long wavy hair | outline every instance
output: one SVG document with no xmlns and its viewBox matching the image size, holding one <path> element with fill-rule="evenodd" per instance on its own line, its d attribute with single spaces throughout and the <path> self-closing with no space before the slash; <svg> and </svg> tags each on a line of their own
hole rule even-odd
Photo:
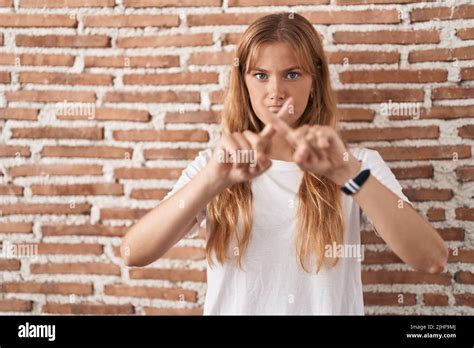
<svg viewBox="0 0 474 348">
<path fill-rule="evenodd" d="M 234 60 L 235 64 L 231 70 L 229 83 L 221 116 L 222 129 L 230 133 L 247 131 L 260 132 L 265 126 L 256 115 L 251 105 L 249 94 L 245 81 L 245 73 L 254 68 L 257 50 L 263 45 L 270 43 L 286 43 L 291 46 L 300 66 L 312 76 L 312 86 L 313 94 L 309 97 L 307 105 L 296 125 L 324 125 L 333 127 L 337 130 L 336 98 L 331 86 L 328 66 L 320 36 L 309 21 L 302 16 L 295 13 L 279 13 L 262 17 L 251 24 L 243 34 L 237 46 Z M 340 200 L 340 191 L 335 183 L 323 176 L 318 176 L 311 172 L 305 170 L 298 193 L 297 218 L 297 229 L 294 240 L 298 258 L 298 263 L 305 272 L 312 273 L 307 269 L 307 264 L 315 265 L 317 274 L 323 265 L 336 266 L 338 257 L 325 258 L 325 245 L 342 244 L 344 231 L 344 222 Z M 242 269 L 242 258 L 249 243 L 252 226 L 252 194 L 250 182 L 243 182 L 232 186 L 216 196 L 208 203 L 208 222 L 210 226 L 210 234 L 206 246 L 207 260 L 212 268 L 214 255 L 221 264 L 236 257 L 238 266 Z M 230 243 L 237 246 L 230 251 Z"/>
</svg>

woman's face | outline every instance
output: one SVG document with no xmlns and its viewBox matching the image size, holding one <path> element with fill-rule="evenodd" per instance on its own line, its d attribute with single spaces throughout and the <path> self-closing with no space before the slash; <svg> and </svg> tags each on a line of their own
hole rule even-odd
<svg viewBox="0 0 474 348">
<path fill-rule="evenodd" d="M 245 80 L 249 93 L 252 107 L 258 118 L 265 124 L 269 123 L 265 116 L 268 112 L 277 113 L 280 107 L 271 107 L 274 105 L 282 105 L 289 97 L 293 97 L 293 113 L 287 114 L 285 120 L 290 126 L 294 126 L 306 108 L 312 85 L 312 79 L 309 73 L 305 72 L 298 66 L 296 58 L 292 51 L 291 46 L 285 43 L 272 43 L 261 46 L 257 53 L 255 68 L 245 74 Z"/>
</svg>

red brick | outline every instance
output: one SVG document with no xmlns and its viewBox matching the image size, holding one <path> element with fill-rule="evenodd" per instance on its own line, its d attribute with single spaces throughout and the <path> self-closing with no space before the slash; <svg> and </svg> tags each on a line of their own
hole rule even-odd
<svg viewBox="0 0 474 348">
<path fill-rule="evenodd" d="M 115 7 L 115 0 L 20 0 L 20 8 L 69 8 L 92 7 Z"/>
<path fill-rule="evenodd" d="M 474 68 L 462 68 L 460 73 L 461 81 L 472 80 L 474 80 Z"/>
<path fill-rule="evenodd" d="M 124 75 L 123 80 L 124 84 L 141 85 L 147 84 L 158 85 L 190 84 L 214 84 L 218 83 L 218 74 L 213 72 L 188 72 L 186 73 L 173 73 L 151 74 L 130 74 Z"/>
<path fill-rule="evenodd" d="M 410 14 L 411 22 L 421 22 L 433 20 L 448 20 L 465 19 L 474 18 L 474 6 L 464 5 L 457 5 L 453 7 L 445 7 L 425 8 L 413 9 Z"/>
<path fill-rule="evenodd" d="M 84 59 L 85 63 L 85 67 L 103 67 L 126 68 L 144 67 L 145 68 L 156 68 L 179 67 L 179 56 L 175 55 L 166 55 L 164 56 L 125 56 L 121 57 L 91 56 L 86 56 Z"/>
<path fill-rule="evenodd" d="M 350 142 L 371 141 L 392 140 L 415 139 L 437 139 L 439 136 L 439 126 L 431 126 L 419 127 L 413 126 L 415 127 L 400 127 L 378 128 L 341 129 L 341 136 L 345 141 Z"/>
<path fill-rule="evenodd" d="M 190 269 L 161 269 L 139 268 L 134 268 L 129 270 L 130 279 L 157 279 L 173 281 L 174 282 L 183 281 L 206 282 L 206 271 L 204 270 L 202 271 Z"/>
<path fill-rule="evenodd" d="M 144 311 L 146 315 L 170 315 L 174 316 L 179 315 L 183 315 L 187 316 L 194 315 L 203 315 L 203 308 L 162 308 L 144 307 Z"/>
<path fill-rule="evenodd" d="M 123 3 L 125 7 L 145 8 L 152 7 L 156 7 L 160 8 L 165 7 L 183 7 L 204 6 L 208 7 L 215 6 L 221 6 L 223 0 L 182 0 L 178 1 L 172 0 L 161 0 L 158 2 L 155 0 L 124 0 Z"/>
<path fill-rule="evenodd" d="M 26 120 L 30 120 L 34 121 L 38 119 L 38 115 L 39 111 L 38 109 L 18 108 L 2 108 L 4 109 L 0 109 L 0 119 L 5 119 L 5 120 L 9 119 Z"/>
<path fill-rule="evenodd" d="M 102 195 L 121 196 L 124 194 L 123 185 L 121 184 L 107 184 L 105 183 L 101 184 L 79 184 L 57 185 L 49 185 L 31 184 L 31 190 L 33 195 L 58 196 L 70 196 L 93 196 Z"/>
<path fill-rule="evenodd" d="M 464 229 L 460 228 L 444 228 L 442 229 L 437 229 L 437 230 L 445 241 L 450 241 L 454 240 L 459 241 L 463 241 L 465 236 Z"/>
<path fill-rule="evenodd" d="M 140 209 L 118 208 L 104 208 L 100 210 L 100 215 L 101 221 L 110 219 L 119 220 L 137 220 L 144 216 L 151 209 Z M 117 252 L 116 256 L 120 257 L 119 249 L 117 246 Z"/>
<path fill-rule="evenodd" d="M 474 27 L 470 27 L 472 28 L 464 28 L 458 29 L 456 34 L 458 38 L 462 39 L 463 40 L 469 40 L 474 39 Z"/>
<path fill-rule="evenodd" d="M 21 282 L 6 282 L 0 285 L 1 292 L 12 293 L 32 293 L 55 294 L 59 294 L 68 295 L 72 294 L 83 295 L 91 295 L 93 292 L 93 287 L 91 283 L 58 282 L 42 282 L 44 283 L 30 282 L 23 281 Z"/>
<path fill-rule="evenodd" d="M 177 247 L 175 246 L 167 251 L 162 257 L 164 259 L 177 259 L 196 260 L 200 260 L 206 258 L 206 252 L 204 248 L 192 247 Z"/>
<path fill-rule="evenodd" d="M 472 221 L 474 221 L 474 208 L 456 208 L 455 211 L 455 215 L 457 220 Z"/>
<path fill-rule="evenodd" d="M 192 290 L 188 290 L 176 288 L 163 288 L 144 286 L 111 285 L 104 285 L 104 294 L 110 296 L 142 297 L 149 298 L 157 298 L 165 300 L 175 301 L 179 301 L 181 300 L 189 302 L 197 302 L 197 295 L 196 291 Z"/>
<path fill-rule="evenodd" d="M 449 302 L 448 296 L 444 294 L 432 293 L 427 293 L 423 294 L 423 299 L 424 305 L 431 306 L 448 306 Z"/>
<path fill-rule="evenodd" d="M 441 208 L 429 208 L 427 212 L 427 217 L 429 221 L 443 221 L 446 219 L 445 216 L 445 210 Z"/>
<path fill-rule="evenodd" d="M 171 36 L 142 36 L 120 37 L 117 40 L 117 48 L 133 48 L 156 47 L 175 47 L 198 46 L 212 45 L 213 43 L 212 35 L 207 33 L 200 34 L 179 35 Z"/>
<path fill-rule="evenodd" d="M 450 189 L 442 189 L 420 188 L 416 189 L 412 188 L 404 188 L 403 191 L 405 195 L 409 198 L 409 200 L 413 202 L 418 201 L 447 201 L 452 199 L 454 195 L 453 191 Z"/>
<path fill-rule="evenodd" d="M 113 139 L 120 141 L 151 141 L 174 142 L 178 141 L 195 142 L 207 142 L 209 139 L 209 135 L 207 131 L 199 130 L 164 130 L 160 131 L 150 130 L 132 130 L 122 131 L 113 131 Z"/>
<path fill-rule="evenodd" d="M 165 189 L 133 189 L 130 193 L 130 198 L 140 200 L 159 200 L 163 199 L 169 190 Z"/>
<path fill-rule="evenodd" d="M 435 274 L 430 274 L 422 272 L 408 271 L 362 271 L 362 279 L 364 284 L 432 284 L 451 285 L 451 277 L 449 273 Z"/>
<path fill-rule="evenodd" d="M 18 158 L 23 157 L 30 157 L 31 153 L 28 147 L 22 146 L 0 146 L 0 157 L 16 157 Z"/>
<path fill-rule="evenodd" d="M 221 35 L 221 40 L 222 46 L 233 45 L 237 44 L 242 34 L 243 33 L 225 33 Z"/>
<path fill-rule="evenodd" d="M 113 76 L 109 74 L 91 74 L 89 73 L 75 74 L 57 73 L 47 72 L 21 72 L 19 75 L 19 79 L 20 83 L 50 84 L 80 85 L 111 85 L 113 81 Z"/>
<path fill-rule="evenodd" d="M 380 23 L 391 24 L 400 22 L 399 13 L 395 10 L 366 10 L 362 11 L 314 11 L 301 13 L 306 18 L 313 24 L 363 24 L 372 23 L 370 24 Z M 248 25 L 260 18 L 270 13 L 248 13 L 244 16 L 237 13 L 218 13 L 216 14 L 188 15 L 188 26 L 195 26 L 222 25 Z"/>
<path fill-rule="evenodd" d="M 474 125 L 466 125 L 459 128 L 458 129 L 458 136 L 462 137 L 460 138 L 474 139 Z"/>
<path fill-rule="evenodd" d="M 183 169 L 184 168 L 151 168 L 147 167 L 145 168 L 116 168 L 114 171 L 114 178 L 119 179 L 167 179 L 169 180 L 178 179 Z"/>
<path fill-rule="evenodd" d="M 265 5 L 278 6 L 285 6 L 306 5 L 325 4 L 329 4 L 330 0 L 274 0 L 262 2 L 261 0 L 229 0 L 228 5 L 230 7 L 235 7 L 239 6 L 241 7 L 245 6 L 249 6 L 253 7 Z"/>
<path fill-rule="evenodd" d="M 467 306 L 474 307 L 474 294 L 470 293 L 464 293 L 460 294 L 454 294 L 456 305 L 463 306 Z"/>
<path fill-rule="evenodd" d="M 365 32 L 343 31 L 338 31 L 333 34 L 333 40 L 335 44 L 404 44 L 402 45 L 411 44 L 417 44 L 440 43 L 440 37 L 438 32 L 434 30 L 423 30 L 401 31 L 395 30 L 393 31 L 369 31 Z"/>
<path fill-rule="evenodd" d="M 101 48 L 110 47 L 111 43 L 110 37 L 103 35 L 43 35 L 39 36 L 17 35 L 16 38 L 16 46 L 35 47 L 59 47 L 82 48 Z"/>
<path fill-rule="evenodd" d="M 110 226 L 102 224 L 98 224 L 70 225 L 72 224 L 64 225 L 42 225 L 41 230 L 43 236 L 67 236 L 71 235 L 90 236 L 113 237 L 123 237 L 129 228 L 130 227 L 122 226 Z"/>
<path fill-rule="evenodd" d="M 16 27 L 14 28 L 23 27 L 68 27 L 72 28 L 77 27 L 77 21 L 75 18 L 71 18 L 69 15 L 57 14 L 52 15 L 42 14 L 28 14 L 8 13 L 0 14 L 0 27 Z"/>
<path fill-rule="evenodd" d="M 434 99 L 471 99 L 474 95 L 474 88 L 464 87 L 439 87 L 433 89 L 431 93 L 431 98 Z"/>
<path fill-rule="evenodd" d="M 121 275 L 120 266 L 108 263 L 88 262 L 84 263 L 57 263 L 35 264 L 31 264 L 30 269 L 32 274 L 87 274 L 110 275 Z"/>
<path fill-rule="evenodd" d="M 420 83 L 443 82 L 447 81 L 447 70 L 411 70 L 395 69 L 393 70 L 368 70 L 346 71 L 340 73 L 339 75 L 341 83 Z"/>
<path fill-rule="evenodd" d="M 463 167 L 459 167 L 455 170 L 457 178 L 462 182 L 474 181 L 474 166 L 461 166 Z"/>
<path fill-rule="evenodd" d="M 17 101 L 20 102 L 64 102 L 65 100 L 69 102 L 95 102 L 96 96 L 94 92 L 84 91 L 80 91 L 36 90 L 23 90 L 17 91 L 5 92 L 6 101 L 13 102 Z"/>
<path fill-rule="evenodd" d="M 199 151 L 204 150 L 201 148 L 186 148 L 182 149 L 178 148 L 162 148 L 158 149 L 144 149 L 144 158 L 148 160 L 160 160 L 179 159 L 192 160 L 197 156 Z"/>
<path fill-rule="evenodd" d="M 108 108 L 94 108 L 94 114 L 92 115 L 94 120 L 105 120 L 103 121 L 112 120 L 125 121 L 144 122 L 148 122 L 151 117 L 148 111 L 142 110 L 130 109 Z M 91 119 L 91 115 L 87 115 L 84 113 L 81 115 L 70 115 L 63 110 L 59 109 L 56 112 L 56 117 L 60 120 L 84 120 Z"/>
<path fill-rule="evenodd" d="M 81 139 L 102 140 L 104 137 L 103 132 L 104 132 L 103 128 L 91 127 L 70 128 L 66 127 L 43 127 L 39 128 L 11 128 L 12 138 L 16 139 L 16 138 L 39 139 L 43 138 L 64 139 Z"/>
<path fill-rule="evenodd" d="M 0 223 L 0 233 L 4 234 L 7 233 L 32 233 L 33 223 L 31 222 L 4 222 Z"/>
<path fill-rule="evenodd" d="M 406 160 L 440 160 L 444 159 L 453 160 L 457 153 L 458 158 L 471 158 L 471 150 L 470 146 L 460 145 L 453 145 L 455 146 L 446 145 L 442 146 L 432 146 L 410 147 L 374 147 L 374 149 L 379 152 L 385 161 Z"/>
<path fill-rule="evenodd" d="M 0 271 L 19 271 L 21 266 L 21 262 L 18 260 L 4 259 L 0 259 Z"/>
<path fill-rule="evenodd" d="M 363 10 L 359 11 L 315 11 L 302 13 L 302 15 L 308 19 L 312 24 L 393 24 L 400 23 L 400 13 L 396 10 Z"/>
<path fill-rule="evenodd" d="M 69 157 L 92 158 L 104 158 L 127 159 L 131 159 L 133 155 L 133 150 L 130 148 L 107 146 L 44 146 L 40 156 L 45 157 L 62 157 L 66 158 Z"/>
<path fill-rule="evenodd" d="M 55 255 L 80 255 L 84 254 L 101 255 L 103 251 L 103 245 L 96 243 L 85 243 L 81 242 L 80 244 L 64 243 L 38 243 L 38 253 L 44 255 L 42 254 Z"/>
<path fill-rule="evenodd" d="M 190 55 L 188 62 L 189 65 L 230 65 L 233 63 L 234 53 L 232 52 L 195 52 Z"/>
<path fill-rule="evenodd" d="M 424 98 L 424 94 L 423 90 L 419 89 L 399 90 L 401 89 L 346 89 L 342 90 L 337 90 L 338 103 L 379 103 L 392 101 L 393 102 L 423 102 Z"/>
<path fill-rule="evenodd" d="M 326 53 L 328 61 L 331 64 L 392 64 L 399 63 L 400 59 L 400 53 L 393 51 L 388 52 L 366 51 L 347 51 L 343 52 L 339 51 L 333 52 L 327 51 Z"/>
<path fill-rule="evenodd" d="M 450 262 L 454 262 L 473 263 L 474 261 L 474 249 L 460 249 L 456 247 L 450 250 L 449 255 L 448 261 Z"/>
<path fill-rule="evenodd" d="M 33 302 L 28 300 L 3 299 L 1 299 L 0 302 L 0 311 L 5 312 L 31 312 L 33 307 Z"/>
<path fill-rule="evenodd" d="M 416 305 L 416 294 L 406 293 L 390 293 L 368 292 L 363 292 L 364 305 L 373 306 L 399 306 Z"/>
<path fill-rule="evenodd" d="M 165 117 L 165 123 L 217 123 L 219 119 L 217 112 L 210 110 L 205 111 L 187 111 L 182 113 L 180 112 L 167 113 Z"/>
<path fill-rule="evenodd" d="M 365 251 L 364 253 L 364 257 L 363 264 L 368 264 L 366 265 L 375 264 L 385 264 L 402 263 L 402 261 L 396 254 L 391 251 L 382 251 L 378 252 L 374 251 Z"/>
<path fill-rule="evenodd" d="M 422 109 L 420 116 L 423 119 L 435 118 L 448 119 L 461 118 L 470 117 L 474 117 L 474 105 L 465 105 L 461 106 L 437 106 L 430 109 Z"/>
<path fill-rule="evenodd" d="M 77 203 L 73 205 L 69 204 L 55 204 L 33 203 L 29 204 L 19 203 L 14 204 L 8 204 L 0 205 L 0 209 L 3 215 L 18 215 L 41 214 L 53 214 L 57 215 L 70 214 L 89 214 L 91 206 L 90 204 Z"/>
<path fill-rule="evenodd" d="M 42 313 L 53 314 L 69 315 L 73 314 L 78 315 L 119 315 L 134 314 L 134 307 L 130 304 L 120 305 L 102 304 L 98 303 L 82 302 L 84 303 L 72 304 L 46 303 L 42 308 Z"/>
<path fill-rule="evenodd" d="M 457 283 L 466 284 L 474 284 L 474 273 L 466 271 L 459 271 L 455 273 L 454 278 Z"/>
<path fill-rule="evenodd" d="M 123 103 L 176 103 L 174 102 L 183 103 L 200 103 L 200 96 L 199 92 L 161 91 L 159 92 L 106 92 L 104 99 L 105 102 Z"/>
<path fill-rule="evenodd" d="M 434 170 L 432 165 L 419 165 L 421 166 L 407 167 L 405 166 L 397 168 L 391 168 L 391 170 L 395 176 L 399 180 L 413 179 L 422 178 L 433 178 L 433 174 Z"/>
<path fill-rule="evenodd" d="M 5 185 L 0 185 L 0 195 L 23 196 L 23 188 L 22 186 L 7 184 Z"/>
<path fill-rule="evenodd" d="M 85 27 L 112 27 L 116 28 L 129 27 L 137 28 L 152 27 L 175 27 L 179 25 L 179 16 L 175 15 L 138 15 L 128 14 L 126 15 L 122 15 L 84 16 L 83 21 Z"/>
<path fill-rule="evenodd" d="M 73 66 L 75 57 L 71 55 L 47 54 L 20 54 L 16 55 L 14 54 L 7 53 L 3 54 L 0 54 L 0 65 L 8 65 L 31 66 Z"/>
<path fill-rule="evenodd" d="M 11 82 L 11 76 L 9 72 L 0 72 L 0 84 L 7 84 Z"/>
<path fill-rule="evenodd" d="M 75 165 L 57 164 L 43 165 L 21 165 L 10 168 L 10 175 L 13 177 L 42 176 L 44 175 L 57 176 L 70 176 L 89 175 L 93 175 L 98 176 L 103 174 L 103 167 L 100 165 L 81 165 L 73 164 Z"/>
<path fill-rule="evenodd" d="M 419 0 L 336 0 L 337 5 L 350 5 L 381 4 L 399 4 L 414 3 L 418 3 L 421 1 Z M 429 2 L 435 0 L 425 0 Z"/>
<path fill-rule="evenodd" d="M 408 59 L 410 63 L 430 61 L 446 61 L 463 60 L 467 60 L 474 59 L 474 45 L 469 47 L 462 47 L 451 49 L 433 49 L 418 51 L 413 51 L 409 53 Z"/>
</svg>

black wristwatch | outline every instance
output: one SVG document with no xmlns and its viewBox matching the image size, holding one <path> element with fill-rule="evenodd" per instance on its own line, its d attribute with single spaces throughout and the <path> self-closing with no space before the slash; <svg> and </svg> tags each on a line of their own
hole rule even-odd
<svg viewBox="0 0 474 348">
<path fill-rule="evenodd" d="M 358 192 L 362 186 L 366 181 L 370 175 L 370 169 L 362 169 L 357 176 L 356 176 L 352 179 L 348 180 L 341 188 L 341 189 L 344 193 L 348 195 L 352 195 Z"/>
</svg>

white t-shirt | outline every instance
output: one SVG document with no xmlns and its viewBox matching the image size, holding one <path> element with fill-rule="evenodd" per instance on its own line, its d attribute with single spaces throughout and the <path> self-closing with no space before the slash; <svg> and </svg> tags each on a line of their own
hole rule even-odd
<svg viewBox="0 0 474 348">
<path fill-rule="evenodd" d="M 361 276 L 361 261 L 363 257 L 363 250 L 360 246 L 361 217 L 371 222 L 351 197 L 342 193 L 342 207 L 345 220 L 344 245 L 331 251 L 338 252 L 345 250 L 344 257 L 340 258 L 336 266 L 331 268 L 322 267 L 318 274 L 310 274 L 301 269 L 297 260 L 296 248 L 293 239 L 296 227 L 297 194 L 303 173 L 296 163 L 272 159 L 272 166 L 263 174 L 252 180 L 253 206 L 253 223 L 250 240 L 246 251 L 242 257 L 244 271 L 239 269 L 234 262 L 227 262 L 223 265 L 215 262 L 213 268 L 207 267 L 207 290 L 204 308 L 204 315 L 222 314 L 283 314 L 295 315 L 306 314 L 331 315 L 364 315 L 364 309 Z M 362 167 L 371 169 L 371 174 L 403 200 L 410 203 L 397 180 L 378 152 L 364 148 L 350 148 L 351 153 L 362 162 Z M 212 150 L 208 149 L 200 152 L 193 162 L 189 164 L 165 199 L 169 197 L 186 184 L 207 164 L 211 157 Z M 198 222 L 187 235 L 192 236 L 198 232 L 198 227 L 206 217 L 205 207 L 196 217 Z M 232 244 L 229 248 L 228 255 L 232 256 L 236 250 Z M 209 236 L 208 227 L 206 241 Z"/>
</svg>

